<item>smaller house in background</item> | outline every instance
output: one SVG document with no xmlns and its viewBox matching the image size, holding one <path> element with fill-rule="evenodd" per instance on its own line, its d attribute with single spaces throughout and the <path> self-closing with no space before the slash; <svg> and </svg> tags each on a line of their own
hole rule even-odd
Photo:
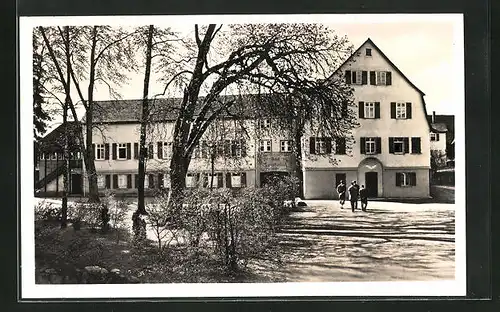
<svg viewBox="0 0 500 312">
<path fill-rule="evenodd" d="M 443 155 L 443 166 L 448 166 L 446 167 L 454 166 L 455 153 L 454 152 L 454 115 L 436 115 L 434 111 L 431 115 L 427 116 L 428 120 L 431 125 L 433 130 L 430 134 L 430 145 L 431 153 Z"/>
</svg>

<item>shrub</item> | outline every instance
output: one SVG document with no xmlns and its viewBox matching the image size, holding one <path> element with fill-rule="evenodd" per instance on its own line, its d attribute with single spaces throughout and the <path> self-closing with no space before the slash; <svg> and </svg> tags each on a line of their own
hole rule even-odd
<svg viewBox="0 0 500 312">
<path fill-rule="evenodd" d="M 79 202 L 75 202 L 68 211 L 68 218 L 73 224 L 75 230 L 78 230 L 81 224 L 86 224 L 90 229 L 94 230 L 100 228 L 101 222 L 101 216 L 102 204 L 98 203 Z"/>
<path fill-rule="evenodd" d="M 52 203 L 48 203 L 44 201 L 39 201 L 41 202 L 36 203 L 34 208 L 35 212 L 35 221 L 60 221 L 61 219 L 61 207 L 56 206 L 58 205 L 53 205 Z"/>
<path fill-rule="evenodd" d="M 126 228 L 126 222 L 129 208 L 126 202 L 122 200 L 117 200 L 114 195 L 108 190 L 106 190 L 102 203 L 105 208 L 101 212 L 101 224 L 108 224 L 104 221 L 108 220 L 113 229 L 117 230 L 116 232 L 117 236 L 117 244 L 119 241 L 120 237 L 119 233 L 121 232 L 119 230 Z M 107 216 L 104 214 L 107 213 Z"/>
</svg>

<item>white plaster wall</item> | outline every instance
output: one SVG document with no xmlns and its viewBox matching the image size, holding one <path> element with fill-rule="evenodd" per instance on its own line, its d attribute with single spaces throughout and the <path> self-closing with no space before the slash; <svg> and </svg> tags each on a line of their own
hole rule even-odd
<svg viewBox="0 0 500 312">
<path fill-rule="evenodd" d="M 356 142 L 353 147 L 353 155 L 333 155 L 339 162 L 339 167 L 357 167 L 363 159 L 371 156 L 360 153 L 360 137 L 381 137 L 382 153 L 376 156 L 384 166 L 391 167 L 407 166 L 412 167 L 423 167 L 428 168 L 430 164 L 430 145 L 429 128 L 424 110 L 424 104 L 419 93 L 372 47 L 372 57 L 364 56 L 365 48 L 370 48 L 370 44 L 366 43 L 360 50 L 362 55 L 355 57 L 355 62 L 350 62 L 341 67 L 342 78 L 344 70 L 387 71 L 392 71 L 392 86 L 377 86 L 369 84 L 369 72 L 367 85 L 353 85 L 356 105 L 359 101 L 368 102 L 380 102 L 380 119 L 359 119 L 360 127 L 353 131 Z M 421 137 L 421 154 L 415 155 L 411 154 L 397 155 L 389 153 L 389 137 Z M 390 112 L 390 102 L 412 102 L 412 118 L 403 120 L 391 119 Z M 313 162 L 305 157 L 305 168 L 327 168 L 332 166 L 327 157 L 317 157 Z M 304 139 L 304 153 L 309 151 L 309 134 Z M 356 115 L 359 110 L 356 106 Z"/>
<path fill-rule="evenodd" d="M 446 133 L 439 133 L 439 141 L 430 141 L 430 149 L 433 150 L 439 150 L 445 152 L 446 152 Z"/>
</svg>

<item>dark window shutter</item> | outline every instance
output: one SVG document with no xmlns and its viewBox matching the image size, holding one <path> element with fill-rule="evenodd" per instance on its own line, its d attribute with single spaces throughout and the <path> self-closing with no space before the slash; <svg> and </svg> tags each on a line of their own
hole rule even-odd
<svg viewBox="0 0 500 312">
<path fill-rule="evenodd" d="M 345 80 L 346 84 L 351 84 L 351 72 L 350 70 L 346 70 L 345 73 Z"/>
<path fill-rule="evenodd" d="M 332 152 L 332 139 L 330 138 L 325 138 L 326 148 L 326 153 L 329 154 Z"/>
<path fill-rule="evenodd" d="M 135 176 L 134 180 L 135 188 L 137 189 L 139 185 L 139 176 L 138 174 L 134 174 L 134 178 Z"/>
<path fill-rule="evenodd" d="M 362 101 L 361 100 L 358 104 L 359 114 L 359 118 L 364 118 L 364 102 Z"/>
<path fill-rule="evenodd" d="M 162 142 L 158 142 L 157 145 L 157 155 L 158 159 L 162 159 L 163 157 L 163 147 L 162 149 L 163 144 Z"/>
<path fill-rule="evenodd" d="M 148 157 L 149 159 L 153 159 L 154 152 L 153 151 L 153 144 L 149 144 L 148 151 Z"/>
<path fill-rule="evenodd" d="M 394 139 L 393 137 L 389 137 L 389 153 L 393 154 L 394 152 Z"/>
<path fill-rule="evenodd" d="M 370 85 L 376 85 L 376 75 L 375 71 L 370 71 Z"/>
<path fill-rule="evenodd" d="M 139 157 L 139 145 L 138 143 L 134 143 L 134 159 L 138 159 Z"/>
<path fill-rule="evenodd" d="M 111 177 L 110 175 L 106 175 L 105 178 L 105 184 L 107 189 L 110 189 L 111 187 Z"/>
<path fill-rule="evenodd" d="M 223 186 L 223 174 L 219 172 L 218 174 L 217 172 L 217 186 L 218 188 L 222 188 Z"/>
<path fill-rule="evenodd" d="M 224 140 L 224 156 L 227 157 L 231 157 L 232 153 L 231 152 L 231 141 L 229 140 Z"/>
<path fill-rule="evenodd" d="M 345 102 L 342 102 L 342 109 L 341 114 L 343 118 L 347 117 L 348 113 L 348 105 L 347 101 L 343 101 Z"/>
<path fill-rule="evenodd" d="M 127 188 L 130 189 L 132 188 L 132 176 L 133 175 L 129 174 L 127 176 Z"/>
<path fill-rule="evenodd" d="M 160 173 L 159 175 L 158 173 L 158 188 L 162 189 L 164 185 L 164 174 Z"/>
<path fill-rule="evenodd" d="M 391 112 L 391 119 L 396 119 L 396 102 L 391 102 L 390 106 Z"/>
<path fill-rule="evenodd" d="M 409 153 L 409 139 L 408 137 L 404 137 L 403 139 L 404 143 L 404 153 Z"/>
<path fill-rule="evenodd" d="M 365 137 L 361 137 L 360 140 L 360 152 L 361 154 L 365 154 L 365 149 L 366 139 Z"/>
<path fill-rule="evenodd" d="M 113 175 L 113 188 L 116 189 L 118 188 L 118 175 Z"/>
<path fill-rule="evenodd" d="M 127 159 L 131 159 L 131 143 L 127 143 L 126 148 L 127 148 L 126 153 Z"/>
<path fill-rule="evenodd" d="M 336 143 L 336 154 L 341 155 L 347 154 L 346 153 L 346 142 L 345 138 L 337 138 Z"/>
<path fill-rule="evenodd" d="M 109 160 L 109 144 L 105 144 L 104 146 L 105 150 L 105 160 Z"/>
<path fill-rule="evenodd" d="M 94 156 L 94 159 L 97 158 L 96 145 L 97 144 L 92 144 L 92 152 Z"/>
<path fill-rule="evenodd" d="M 417 185 L 416 180 L 416 174 L 415 172 L 411 172 L 410 174 L 411 180 L 410 178 L 410 182 L 412 186 L 416 186 Z"/>
<path fill-rule="evenodd" d="M 241 187 L 246 187 L 247 183 L 246 178 L 246 172 L 242 172 L 244 173 L 241 173 Z"/>
<path fill-rule="evenodd" d="M 381 139 L 380 137 L 376 137 L 375 140 L 376 148 L 376 152 L 377 154 L 381 154 L 381 148 L 382 144 L 381 143 Z"/>
<path fill-rule="evenodd" d="M 386 72 L 386 85 L 392 85 L 392 73 L 390 72 Z"/>
<path fill-rule="evenodd" d="M 406 105 L 406 117 L 407 119 L 411 119 L 412 117 L 412 107 L 410 102 L 407 102 Z"/>
<path fill-rule="evenodd" d="M 246 147 L 246 142 L 245 140 L 241 140 L 241 153 L 242 157 L 246 157 L 247 156 Z"/>
<path fill-rule="evenodd" d="M 117 145 L 116 143 L 112 143 L 112 159 L 115 160 L 117 159 Z"/>
<path fill-rule="evenodd" d="M 232 174 L 230 173 L 226 173 L 226 188 L 230 188 L 232 187 L 231 180 Z"/>
<path fill-rule="evenodd" d="M 367 71 L 362 71 L 362 84 L 365 85 L 367 84 Z"/>
<path fill-rule="evenodd" d="M 412 147 L 411 149 L 413 154 L 420 154 L 421 152 L 421 141 L 420 137 L 412 137 L 411 143 Z"/>
<path fill-rule="evenodd" d="M 352 83 L 355 84 L 357 83 L 356 71 L 352 71 L 351 73 L 352 75 L 351 74 L 352 78 Z"/>
<path fill-rule="evenodd" d="M 380 116 L 380 102 L 375 102 L 375 118 L 378 118 L 379 120 Z"/>
<path fill-rule="evenodd" d="M 396 186 L 401 186 L 402 174 L 398 172 L 397 171 L 395 176 L 396 178 Z"/>
<path fill-rule="evenodd" d="M 148 188 L 154 188 L 155 184 L 154 183 L 154 175 L 150 174 L 148 176 L 149 179 L 148 184 Z"/>
<path fill-rule="evenodd" d="M 435 138 L 435 141 L 439 141 L 439 133 L 436 133 L 435 136 L 436 140 Z"/>
<path fill-rule="evenodd" d="M 310 137 L 310 154 L 316 154 L 315 147 L 315 137 Z"/>
</svg>

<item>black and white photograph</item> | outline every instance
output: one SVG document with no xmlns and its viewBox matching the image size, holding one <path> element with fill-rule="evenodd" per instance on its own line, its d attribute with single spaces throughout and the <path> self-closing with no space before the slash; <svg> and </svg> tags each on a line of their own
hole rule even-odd
<svg viewBox="0 0 500 312">
<path fill-rule="evenodd" d="M 134 16 L 20 17 L 21 219 L 21 298 L 126 298 L 341 296 L 465 296 L 465 126 L 463 14 L 311 14 L 307 15 Z"/>
</svg>

